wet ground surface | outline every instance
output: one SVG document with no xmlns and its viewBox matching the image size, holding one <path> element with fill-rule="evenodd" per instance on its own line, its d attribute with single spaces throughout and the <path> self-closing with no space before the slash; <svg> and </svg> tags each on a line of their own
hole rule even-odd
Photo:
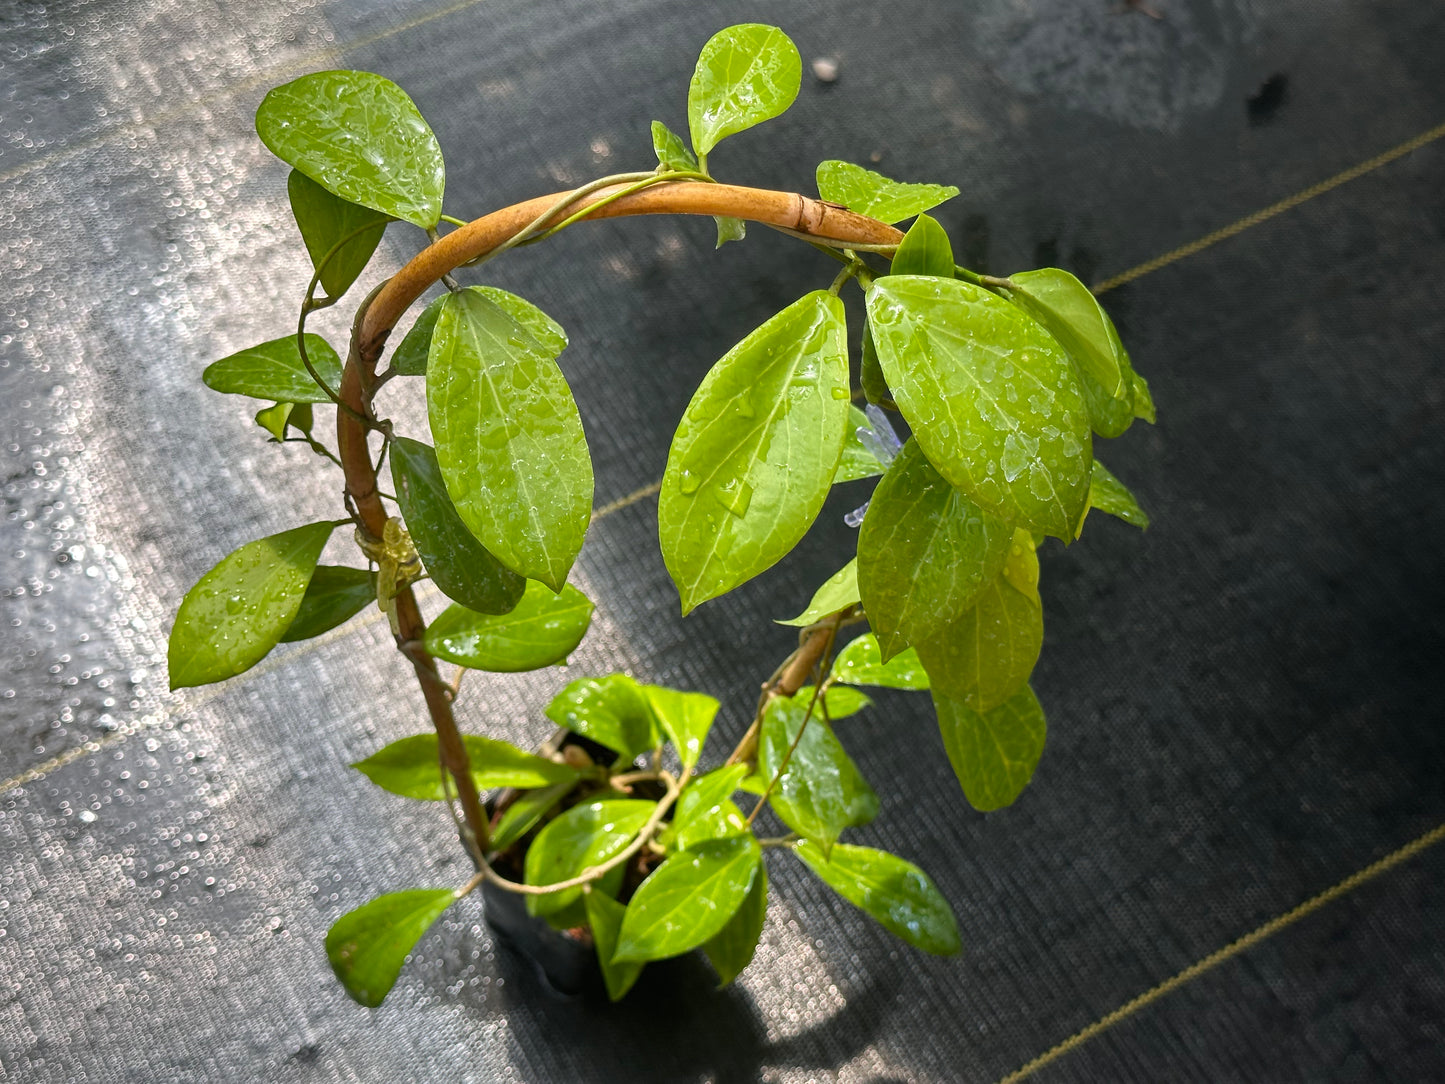
<svg viewBox="0 0 1445 1084">
<path fill-rule="evenodd" d="M 860 919 L 780 854 L 760 959 L 733 989 L 716 993 L 702 963 L 656 967 L 621 1007 L 558 999 L 462 904 L 427 938 L 384 1009 L 359 1010 L 333 982 L 320 947 L 329 922 L 377 892 L 464 878 L 445 818 L 374 790 L 345 764 L 418 727 L 418 705 L 377 621 L 295 648 L 216 691 L 166 692 L 164 640 L 185 588 L 239 543 L 335 512 L 339 479 L 300 450 L 264 445 L 244 406 L 199 384 L 207 362 L 286 330 L 308 274 L 285 203 L 285 170 L 256 141 L 250 119 L 267 86 L 339 65 L 383 72 L 413 94 L 448 153 L 448 213 L 464 216 L 620 169 L 647 168 L 651 118 L 682 127 L 687 78 L 700 43 L 729 21 L 779 21 L 809 60 L 833 59 L 836 82 L 810 79 L 787 117 L 726 143 L 711 164 L 725 180 L 808 190 L 816 161 L 836 156 L 964 190 L 938 214 L 969 263 L 996 274 L 1052 262 L 1095 282 L 1186 243 L 1445 121 L 1442 20 L 1433 4 L 1153 1 L 1151 15 L 1105 2 L 987 0 L 963 16 L 950 5 L 574 3 L 57 2 L 7 5 L 0 23 L 0 780 L 0 1080 L 993 1080 L 1196 960 L 1445 820 L 1440 660 L 1445 653 L 1445 424 L 1445 140 L 1109 293 L 1108 302 L 1162 415 L 1101 453 L 1154 515 L 1147 535 L 1108 522 L 1042 555 L 1048 641 L 1035 686 L 1049 712 L 1050 741 L 1034 783 L 1014 808 L 984 817 L 967 809 L 921 702 L 888 693 L 843 736 L 884 803 L 860 838 L 928 868 L 957 909 L 967 951 L 960 960 L 924 958 Z M 1445 1076 L 1444 856 L 1431 850 L 1193 982 L 1041 1071 L 1039 1080 L 1426 1079 Z M 710 363 L 772 311 L 833 274 L 810 250 L 762 232 L 714 254 L 710 222 L 657 221 L 589 225 L 495 265 L 494 280 L 542 304 L 572 335 L 563 363 L 587 424 L 602 506 L 657 479 L 679 412 Z M 797 612 L 852 542 L 842 518 L 867 492 L 838 493 L 796 555 L 746 588 L 682 620 L 655 545 L 655 502 L 642 500 L 594 526 L 576 577 L 600 609 L 570 669 L 472 685 L 463 721 L 527 745 L 548 732 L 539 709 L 566 678 L 617 667 L 722 697 L 726 733 L 742 731 L 748 693 L 789 647 L 762 619 Z M 394 226 L 375 270 L 399 267 L 417 240 Z M 343 340 L 341 316 L 317 328 Z"/>
</svg>

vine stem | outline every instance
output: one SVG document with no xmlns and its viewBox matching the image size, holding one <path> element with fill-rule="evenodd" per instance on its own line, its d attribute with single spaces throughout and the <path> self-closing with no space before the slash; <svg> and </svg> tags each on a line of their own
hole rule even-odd
<svg viewBox="0 0 1445 1084">
<path fill-rule="evenodd" d="M 344 497 L 362 530 L 382 538 L 388 514 L 381 497 L 367 439 L 379 357 L 390 332 L 413 301 L 459 266 L 513 243 L 522 231 L 557 224 L 591 208 L 590 219 L 657 214 L 682 214 L 731 217 L 764 224 L 833 247 L 872 250 L 898 245 L 903 236 L 895 227 L 801 194 L 731 186 L 708 181 L 676 181 L 620 195 L 616 186 L 600 188 L 574 200 L 572 192 L 545 195 L 495 211 L 432 241 L 400 271 L 369 294 L 357 312 L 338 396 L 338 452 L 345 475 Z M 448 694 L 433 658 L 421 646 L 426 626 L 409 584 L 395 595 L 396 639 L 414 667 L 438 740 L 441 759 L 455 783 L 471 847 L 485 854 L 490 848 L 490 829 Z M 785 689 L 798 668 L 805 675 L 832 637 L 805 644 L 779 685 Z M 514 886 L 484 864 L 478 876 L 515 891 L 529 891 L 529 886 Z M 648 832 L 642 832 L 627 855 L 642 847 Z M 658 821 L 676 796 L 659 803 Z"/>
</svg>

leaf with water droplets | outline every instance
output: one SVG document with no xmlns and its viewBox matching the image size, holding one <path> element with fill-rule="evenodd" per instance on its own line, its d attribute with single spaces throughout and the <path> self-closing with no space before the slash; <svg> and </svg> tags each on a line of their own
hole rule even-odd
<svg viewBox="0 0 1445 1084">
<path fill-rule="evenodd" d="M 290 335 L 243 350 L 211 364 L 202 374 L 203 383 L 215 391 L 291 403 L 327 403 L 332 401 L 304 366 L 295 335 Z M 342 370 L 340 358 L 332 347 L 320 336 L 307 333 L 305 339 L 307 357 L 323 380 L 334 390 L 339 386 Z"/>
<path fill-rule="evenodd" d="M 590 518 L 594 475 L 580 416 L 564 375 L 546 349 L 481 290 L 469 289 L 444 297 L 429 351 L 427 390 L 429 417 L 446 489 L 466 526 L 493 555 L 514 571 L 560 591 L 580 549 Z"/>
<path fill-rule="evenodd" d="M 700 156 L 707 156 L 722 139 L 786 112 L 796 98 L 801 84 L 801 59 L 792 41 L 779 28 L 758 24 L 737 24 L 718 32 L 703 47 L 688 89 L 688 119 L 693 148 Z"/>
<path fill-rule="evenodd" d="M 837 739 L 827 719 L 841 718 L 849 702 L 868 701 L 853 689 L 831 688 L 818 704 L 812 704 L 814 690 L 807 686 L 792 697 L 774 697 L 765 711 L 758 747 L 759 774 L 769 780 L 783 771 L 769 799 L 774 810 L 788 827 L 829 850 L 845 828 L 869 823 L 879 812 L 878 798 Z"/>
<path fill-rule="evenodd" d="M 890 269 L 891 274 L 929 275 L 950 279 L 954 277 L 955 267 L 951 244 L 945 230 L 936 220 L 922 213 L 908 230 L 894 255 Z"/>
<path fill-rule="evenodd" d="M 1147 529 L 1151 521 L 1132 492 L 1096 458 L 1092 466 L 1092 476 L 1090 494 L 1090 506 L 1142 529 Z"/>
<path fill-rule="evenodd" d="M 568 583 L 559 594 L 537 581 L 527 581 L 521 599 L 507 614 L 480 614 L 460 605 L 451 605 L 425 630 L 426 649 L 435 656 L 473 669 L 499 673 L 528 671 L 562 663 L 578 645 L 589 627 L 594 605 L 583 593 Z"/>
<path fill-rule="evenodd" d="M 1043 641 L 1042 606 L 1037 592 L 1038 564 L 1035 549 L 1026 532 L 1018 531 L 1010 547 L 1009 560 L 1015 567 L 987 583 L 969 609 L 937 634 L 914 645 L 936 695 L 947 696 L 979 712 L 987 712 L 1009 700 L 1026 683 L 1038 659 Z"/>
<path fill-rule="evenodd" d="M 882 659 L 879 643 L 874 633 L 866 633 L 851 642 L 838 655 L 832 667 L 832 676 L 836 681 L 851 685 L 883 687 L 910 690 L 925 690 L 929 688 L 929 678 L 915 650 L 911 648 L 904 650 L 885 663 Z"/>
<path fill-rule="evenodd" d="M 525 865 L 526 884 L 545 885 L 573 879 L 589 868 L 604 863 L 626 847 L 651 816 L 656 804 L 652 801 L 616 798 L 590 801 L 574 806 L 550 822 L 537 836 L 528 849 Z M 581 887 L 575 887 L 551 893 L 527 896 L 528 910 L 533 915 L 556 914 L 581 898 Z M 623 869 L 619 864 L 611 881 L 614 870 L 603 878 L 600 887 L 615 896 Z"/>
<path fill-rule="evenodd" d="M 758 327 L 714 366 L 697 390 L 673 438 L 659 498 L 659 534 L 665 563 L 680 593 L 683 613 L 736 587 L 774 564 L 795 546 L 819 513 L 841 456 L 848 413 L 848 374 L 842 301 L 827 292 L 815 290 Z"/>
<path fill-rule="evenodd" d="M 413 889 L 383 895 L 344 915 L 332 925 L 325 940 L 328 961 L 349 995 L 365 1007 L 378 1007 L 394 985 L 407 956 L 426 932 L 457 897 L 452 889 Z"/>
<path fill-rule="evenodd" d="M 890 223 L 895 223 L 922 213 L 958 195 L 959 188 L 922 183 L 906 183 L 894 181 L 875 172 L 847 162 L 831 160 L 820 163 L 816 172 L 817 187 L 823 200 L 842 205 L 851 211 Z"/>
<path fill-rule="evenodd" d="M 399 343 L 391 358 L 390 368 L 399 375 L 425 375 L 430 347 L 437 318 L 447 295 L 443 294 L 429 302 Z"/>
<path fill-rule="evenodd" d="M 295 619 L 318 559 L 335 525 L 329 523 L 315 523 L 253 541 L 230 554 L 204 575 L 183 599 L 167 644 L 170 689 L 196 686 L 224 680 L 251 668 L 274 647 Z"/>
<path fill-rule="evenodd" d="M 293 170 L 288 178 L 288 194 L 293 214 L 314 268 L 320 268 L 320 282 L 328 298 L 339 299 L 361 274 L 382 238 L 389 216 L 338 197 L 299 171 Z"/>
<path fill-rule="evenodd" d="M 668 171 L 695 172 L 698 166 L 697 160 L 680 136 L 673 132 L 662 122 L 653 120 L 651 124 L 651 133 L 653 146 L 659 165 Z"/>
<path fill-rule="evenodd" d="M 942 477 L 924 455 L 915 436 L 906 443 L 876 489 L 858 539 L 858 583 L 863 604 L 882 650 L 883 660 L 890 659 L 909 646 L 930 638 L 965 611 L 983 588 L 1000 571 L 1006 558 L 1013 529 L 986 513 Z"/>
<path fill-rule="evenodd" d="M 641 686 L 656 722 L 672 743 L 684 767 L 692 767 L 697 763 L 710 728 L 720 706 L 717 699 L 702 693 L 680 691 L 656 685 Z"/>
<path fill-rule="evenodd" d="M 308 583 L 297 613 L 279 642 L 293 642 L 315 637 L 345 622 L 376 600 L 375 574 L 366 570 L 339 566 L 317 565 Z"/>
<path fill-rule="evenodd" d="M 860 383 L 867 402 L 879 406 L 894 406 L 892 393 L 888 386 L 879 361 L 870 323 L 865 321 L 862 339 L 860 363 Z"/>
<path fill-rule="evenodd" d="M 968 282 L 930 277 L 889 275 L 875 280 L 866 297 L 869 317 L 881 364 L 897 402 L 928 459 L 943 477 L 990 513 L 1071 542 L 1087 501 L 1091 449 L 1088 414 L 1073 364 L 1058 342 L 1022 309 Z"/>
<path fill-rule="evenodd" d="M 740 763 L 725 766 L 692 779 L 683 790 L 675 808 L 671 827 L 677 848 L 683 849 L 703 840 L 732 835 L 746 830 L 746 822 L 730 797 L 748 771 L 747 765 Z"/>
<path fill-rule="evenodd" d="M 717 937 L 746 899 L 761 867 L 761 848 L 751 832 L 721 839 L 705 841 L 670 856 L 642 882 L 627 908 L 613 961 L 649 961 L 678 955 Z"/>
<path fill-rule="evenodd" d="M 778 624 L 801 627 L 813 624 L 821 619 L 858 603 L 860 599 L 857 580 L 857 559 L 854 558 L 818 588 L 807 608 L 795 618 L 786 620 L 776 620 Z"/>
<path fill-rule="evenodd" d="M 485 614 L 507 614 L 521 601 L 527 581 L 500 563 L 470 531 L 457 512 L 448 493 L 435 452 L 429 445 L 403 437 L 394 437 L 391 447 L 391 470 L 393 483 L 405 523 L 428 574 L 446 596 L 470 611 Z"/>
<path fill-rule="evenodd" d="M 934 690 L 933 699 L 945 750 L 969 803 L 982 812 L 992 811 L 1013 803 L 1031 779 L 1044 747 L 1046 731 L 1045 715 L 1033 691 L 1025 684 L 1011 699 L 987 712 L 979 712 Z"/>
<path fill-rule="evenodd" d="M 856 406 L 850 404 L 843 454 L 833 480 L 834 484 L 880 476 L 886 471 L 887 464 L 859 435 L 860 430 L 871 431 L 872 423 L 866 414 Z"/>
<path fill-rule="evenodd" d="M 609 1000 L 616 1002 L 624 996 L 635 982 L 645 965 L 641 963 L 613 961 L 613 956 L 626 910 L 625 906 L 599 891 L 585 892 L 585 908 Z"/>
<path fill-rule="evenodd" d="M 572 791 L 575 780 L 546 787 L 527 790 L 508 806 L 496 823 L 491 840 L 493 849 L 500 851 L 520 839 L 529 831 L 558 803 Z"/>
<path fill-rule="evenodd" d="M 435 732 L 411 736 L 391 743 L 370 756 L 351 765 L 380 787 L 399 796 L 428 801 L 444 801 L 456 788 L 443 780 L 438 741 Z M 500 787 L 534 788 L 575 783 L 579 775 L 572 767 L 524 751 L 505 741 L 474 735 L 463 735 L 463 741 L 469 760 L 471 778 L 479 791 Z"/>
<path fill-rule="evenodd" d="M 745 239 L 746 233 L 746 223 L 743 219 L 721 216 L 713 216 L 717 229 L 717 239 L 715 248 L 720 248 L 729 241 L 741 241 Z"/>
<path fill-rule="evenodd" d="M 752 960 L 757 948 L 766 916 L 768 883 L 765 863 L 759 862 L 752 887 L 735 913 L 719 933 L 703 944 L 702 948 L 719 976 L 719 988 L 730 984 Z"/>
<path fill-rule="evenodd" d="M 573 681 L 554 698 L 545 710 L 546 716 L 554 722 L 619 753 L 622 763 L 630 763 L 636 756 L 653 749 L 662 742 L 662 737 L 650 700 L 643 686 L 626 674 L 617 673 L 600 678 L 583 678 Z"/>
<path fill-rule="evenodd" d="M 1132 376 L 1134 395 L 1134 416 L 1151 424 L 1156 424 L 1156 409 L 1150 388 L 1144 377 L 1135 370 Z"/>
<path fill-rule="evenodd" d="M 256 129 L 264 144 L 281 159 L 340 198 L 430 230 L 440 219 L 445 178 L 443 158 L 437 139 L 406 92 L 383 77 L 368 72 L 335 70 L 306 75 L 269 91 L 256 114 Z"/>
<path fill-rule="evenodd" d="M 952 909 L 929 877 L 919 867 L 878 849 L 838 844 L 829 855 L 811 841 L 803 840 L 793 850 L 817 876 L 838 893 L 909 944 L 935 955 L 952 955 L 962 950 L 959 935 Z"/>
<path fill-rule="evenodd" d="M 1015 288 L 1011 296 L 1040 321 L 1065 349 L 1081 371 L 1088 372 L 1109 397 L 1130 399 L 1131 385 L 1125 368 L 1127 360 L 1121 360 L 1109 333 L 1109 324 L 1100 304 L 1086 286 L 1070 273 L 1056 267 L 1012 274 L 1008 280 Z"/>
</svg>

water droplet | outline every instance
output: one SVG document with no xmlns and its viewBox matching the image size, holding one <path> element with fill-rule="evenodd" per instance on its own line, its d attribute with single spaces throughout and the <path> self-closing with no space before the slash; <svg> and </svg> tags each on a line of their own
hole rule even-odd
<svg viewBox="0 0 1445 1084">
<path fill-rule="evenodd" d="M 839 387 L 834 387 L 831 391 L 831 397 L 835 400 L 845 400 L 850 398 L 850 393 L 847 388 Z"/>
<path fill-rule="evenodd" d="M 684 468 L 680 474 L 679 487 L 683 495 L 691 495 L 697 492 L 700 485 L 700 478 L 691 470 Z"/>
<path fill-rule="evenodd" d="M 731 513 L 736 516 L 741 517 L 747 513 L 754 492 L 752 486 L 738 478 L 717 487 L 714 492 L 720 503 Z"/>
</svg>

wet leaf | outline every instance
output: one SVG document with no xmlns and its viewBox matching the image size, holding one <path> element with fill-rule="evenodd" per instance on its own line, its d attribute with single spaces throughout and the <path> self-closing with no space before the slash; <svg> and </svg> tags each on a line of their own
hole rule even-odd
<svg viewBox="0 0 1445 1084">
<path fill-rule="evenodd" d="M 714 216 L 717 232 L 717 239 L 715 248 L 720 248 L 727 242 L 744 240 L 746 235 L 746 222 L 742 219 L 720 216 Z"/>
<path fill-rule="evenodd" d="M 356 71 L 327 71 L 307 75 L 269 91 L 256 115 L 256 128 L 264 144 L 278 157 L 338 197 L 429 230 L 440 220 L 445 174 L 440 144 L 410 98 L 394 83 L 375 74 Z"/>
<path fill-rule="evenodd" d="M 720 987 L 727 986 L 747 967 L 755 954 L 766 917 L 768 883 L 765 863 L 759 862 L 753 885 L 736 912 L 719 933 L 703 944 L 702 948 L 718 974 Z"/>
<path fill-rule="evenodd" d="M 592 867 L 603 863 L 625 849 L 650 817 L 656 802 L 630 799 L 608 799 L 592 801 L 574 806 L 550 822 L 534 839 L 527 853 L 525 868 L 526 884 L 547 885 L 572 879 Z M 528 911 L 534 915 L 555 914 L 580 899 L 583 891 L 578 887 L 542 895 L 528 895 Z M 615 885 L 607 894 L 616 894 Z"/>
<path fill-rule="evenodd" d="M 936 695 L 945 696 L 984 713 L 1008 701 L 1027 681 L 1040 655 L 1043 637 L 1042 606 L 1037 592 L 1038 562 L 1031 540 L 1021 544 L 1016 538 L 1011 556 L 1020 567 L 1014 576 L 1000 575 L 984 587 L 969 610 L 933 637 L 914 645 Z"/>
<path fill-rule="evenodd" d="M 842 302 L 825 291 L 814 291 L 776 315 L 734 347 L 706 374 L 674 436 L 659 496 L 659 533 L 665 563 L 680 593 L 683 613 L 736 587 L 774 564 L 795 546 L 820 511 L 842 453 L 848 409 L 848 374 Z"/>
<path fill-rule="evenodd" d="M 645 965 L 633 962 L 614 962 L 613 955 L 627 908 L 599 891 L 590 891 L 584 897 L 588 924 L 592 929 L 595 946 L 609 1000 L 619 1001 L 632 987 Z"/>
<path fill-rule="evenodd" d="M 832 667 L 832 674 L 835 680 L 851 685 L 883 687 L 910 690 L 925 690 L 929 688 L 929 679 L 917 654 L 912 648 L 906 649 L 884 664 L 877 638 L 873 633 L 866 633 L 848 644 L 838 655 Z"/>
<path fill-rule="evenodd" d="M 909 944 L 935 955 L 952 955 L 962 950 L 953 911 L 931 880 L 920 868 L 884 851 L 842 844 L 834 847 L 830 858 L 815 844 L 804 839 L 793 850 L 826 884 Z"/>
<path fill-rule="evenodd" d="M 688 120 L 693 148 L 700 156 L 707 156 L 722 139 L 784 113 L 796 98 L 801 84 L 801 59 L 792 41 L 779 28 L 757 24 L 738 24 L 718 32 L 703 47 L 690 83 L 688 99 Z"/>
<path fill-rule="evenodd" d="M 679 955 L 708 941 L 719 934 L 747 897 L 761 867 L 761 850 L 755 837 L 750 833 L 700 843 L 670 856 L 643 881 L 628 906 L 613 961 L 648 961 Z"/>
<path fill-rule="evenodd" d="M 433 333 L 428 362 L 428 409 L 438 460 L 452 501 L 470 532 L 509 569 L 561 591 L 581 544 L 590 519 L 593 488 L 592 465 L 576 404 L 561 370 L 536 339 L 480 290 L 469 289 L 445 296 Z"/>
<path fill-rule="evenodd" d="M 868 403 L 881 406 L 893 406 L 893 398 L 879 362 L 870 324 L 865 322 L 862 340 L 860 368 L 860 383 L 866 399 Z"/>
<path fill-rule="evenodd" d="M 330 929 L 325 940 L 327 956 L 334 971 L 349 995 L 362 1005 L 372 1008 L 379 1006 L 392 988 L 407 957 L 420 939 L 456 898 L 452 889 L 413 889 L 383 895 L 344 915 Z"/>
<path fill-rule="evenodd" d="M 1096 458 L 1092 465 L 1092 474 L 1090 494 L 1090 506 L 1142 529 L 1147 529 L 1151 521 L 1132 492 Z"/>
<path fill-rule="evenodd" d="M 670 171 L 696 172 L 698 164 L 696 158 L 688 148 L 682 138 L 672 131 L 660 121 L 652 121 L 651 130 L 653 146 L 659 165 Z"/>
<path fill-rule="evenodd" d="M 449 787 L 443 784 L 438 739 L 434 733 L 411 736 L 391 743 L 372 755 L 351 765 L 383 789 L 401 796 L 420 800 L 439 801 L 446 799 Z M 479 791 L 502 787 L 534 788 L 575 782 L 579 774 L 571 767 L 524 751 L 505 741 L 474 735 L 462 735 L 470 765 L 470 774 Z"/>
<path fill-rule="evenodd" d="M 530 334 L 542 351 L 555 359 L 568 345 L 568 337 L 564 329 L 540 308 L 520 296 L 492 286 L 471 287 L 502 309 L 521 327 Z M 406 334 L 392 357 L 391 366 L 398 375 L 425 375 L 436 321 L 446 296 L 442 295 L 429 303 Z"/>
<path fill-rule="evenodd" d="M 827 852 L 845 828 L 869 823 L 879 811 L 878 798 L 845 751 L 824 717 L 824 704 L 819 703 L 807 717 L 813 690 L 806 687 L 790 698 L 774 698 L 766 709 L 758 747 L 759 772 L 766 782 L 778 774 L 790 747 L 794 750 L 768 801 L 787 827 L 820 844 Z M 827 692 L 827 718 L 841 718 L 844 697 L 866 701 L 854 689 L 832 689 Z M 798 738 L 806 716 L 807 724 Z"/>
<path fill-rule="evenodd" d="M 1017 798 L 1031 778 L 1042 752 L 1047 732 L 1043 709 L 1027 684 L 1006 703 L 981 713 L 934 690 L 933 698 L 945 749 L 968 801 L 977 809 L 985 812 L 1005 807 Z"/>
<path fill-rule="evenodd" d="M 207 684 L 240 674 L 262 659 L 280 640 L 295 619 L 320 554 L 334 528 L 331 523 L 315 523 L 263 538 L 240 547 L 207 572 L 183 599 L 169 638 L 168 663 L 171 690 Z"/>
<path fill-rule="evenodd" d="M 1142 375 L 1134 370 L 1132 378 L 1134 393 L 1134 416 L 1151 424 L 1156 424 L 1156 409 L 1148 383 Z"/>
<path fill-rule="evenodd" d="M 451 502 L 435 452 L 429 445 L 403 437 L 395 437 L 391 446 L 391 472 L 396 494 L 407 528 L 428 574 L 446 596 L 468 610 L 483 614 L 509 614 L 523 597 L 526 580 L 500 563 L 470 532 Z"/>
<path fill-rule="evenodd" d="M 655 719 L 650 701 L 643 687 L 628 675 L 618 673 L 599 678 L 584 678 L 573 681 L 551 701 L 544 713 L 553 722 L 619 753 L 622 763 L 629 763 L 637 756 L 658 746 L 664 740 Z"/>
<path fill-rule="evenodd" d="M 559 595 L 537 581 L 527 581 L 521 599 L 510 612 L 498 615 L 480 614 L 459 605 L 451 605 L 425 630 L 426 649 L 435 656 L 474 669 L 499 673 L 527 671 L 562 663 L 578 645 L 589 627 L 594 607 L 589 599 L 569 583 Z"/>
<path fill-rule="evenodd" d="M 279 642 L 293 642 L 315 637 L 345 622 L 376 600 L 375 575 L 365 570 L 339 566 L 316 565 L 296 614 Z"/>
<path fill-rule="evenodd" d="M 705 694 L 694 692 L 684 692 L 655 685 L 641 686 L 656 721 L 673 745 L 684 767 L 692 767 L 697 763 L 708 733 L 720 706 L 718 700 Z"/>
<path fill-rule="evenodd" d="M 815 593 L 808 607 L 795 618 L 775 622 L 784 625 L 803 627 L 813 624 L 825 617 L 858 603 L 857 562 L 856 557 L 821 585 Z"/>
<path fill-rule="evenodd" d="M 922 213 L 958 195 L 957 187 L 897 182 L 871 171 L 847 162 L 833 160 L 820 163 L 816 172 L 817 186 L 822 199 L 887 223 L 895 223 Z"/>
<path fill-rule="evenodd" d="M 997 575 L 1007 556 L 1012 529 L 984 511 L 942 477 L 924 455 L 915 437 L 907 442 L 876 489 L 858 538 L 858 581 L 862 601 L 886 661 L 910 645 L 930 639 L 968 609 L 983 587 Z"/>
<path fill-rule="evenodd" d="M 942 226 L 930 216 L 922 213 L 915 221 L 905 235 L 894 255 L 890 270 L 890 274 L 928 275 L 952 279 L 956 270 L 950 241 Z"/>
<path fill-rule="evenodd" d="M 430 347 L 437 318 L 447 295 L 443 294 L 430 301 L 407 332 L 394 352 L 390 364 L 391 369 L 400 375 L 425 375 Z"/>
<path fill-rule="evenodd" d="M 747 829 L 745 819 L 730 798 L 749 769 L 740 763 L 722 767 L 691 780 L 684 789 L 675 808 L 671 827 L 675 835 L 677 848 L 685 848 L 700 841 L 739 833 Z"/>
<path fill-rule="evenodd" d="M 833 480 L 834 484 L 878 476 L 886 471 L 887 465 L 859 436 L 859 429 L 871 430 L 871 421 L 862 410 L 850 404 L 843 454 Z"/>
<path fill-rule="evenodd" d="M 380 242 L 389 219 L 387 215 L 336 196 L 301 172 L 293 170 L 288 179 L 288 193 L 292 211 L 314 268 L 321 267 L 320 282 L 328 298 L 340 298 L 361 274 Z M 338 242 L 340 247 L 326 259 Z"/>
<path fill-rule="evenodd" d="M 519 796 L 498 819 L 491 833 L 492 849 L 500 851 L 520 839 L 538 823 L 547 812 L 569 793 L 573 785 L 572 781 L 541 788 L 529 790 Z"/>
<path fill-rule="evenodd" d="M 1008 280 L 1016 287 L 1012 296 L 1039 321 L 1067 351 L 1081 371 L 1087 372 L 1107 396 L 1124 400 L 1132 406 L 1132 387 L 1128 377 L 1127 358 L 1122 358 L 1104 311 L 1088 288 L 1073 275 L 1057 267 L 1013 274 Z"/>
<path fill-rule="evenodd" d="M 866 302 L 881 365 L 896 399 L 928 459 L 942 476 L 991 514 L 1069 541 L 1086 505 L 1091 451 L 1088 415 L 1072 362 L 1053 337 L 1018 307 L 968 282 L 927 277 L 890 275 L 874 281 Z"/>
<path fill-rule="evenodd" d="M 202 374 L 203 383 L 215 391 L 291 403 L 330 403 L 330 399 L 309 373 L 302 361 L 295 336 L 291 335 L 257 345 L 212 363 Z M 318 335 L 307 333 L 305 337 L 307 356 L 320 375 L 334 391 L 339 386 L 342 370 L 340 358 L 327 342 Z"/>
</svg>

